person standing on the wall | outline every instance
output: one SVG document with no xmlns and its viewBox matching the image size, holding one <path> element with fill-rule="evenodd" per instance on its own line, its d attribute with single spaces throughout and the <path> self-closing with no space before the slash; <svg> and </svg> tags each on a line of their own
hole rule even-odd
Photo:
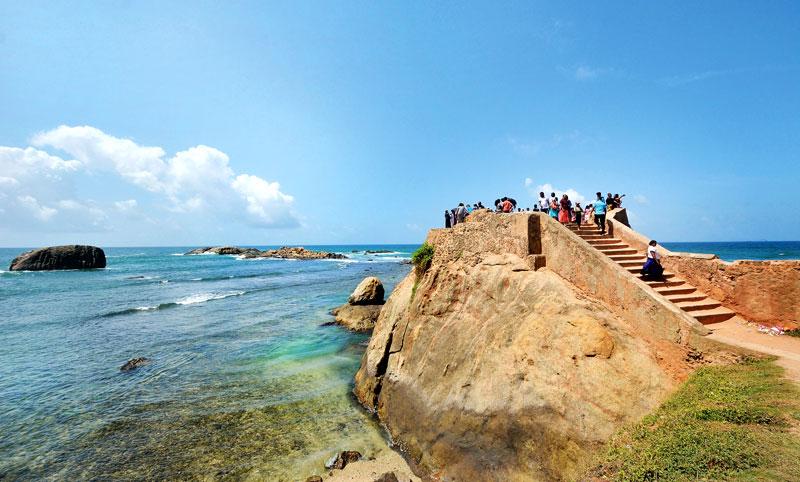
<svg viewBox="0 0 800 482">
<path fill-rule="evenodd" d="M 596 192 L 597 200 L 593 202 L 595 222 L 597 226 L 601 229 L 601 234 L 606 234 L 606 213 L 607 205 L 602 196 L 602 192 Z"/>
<path fill-rule="evenodd" d="M 451 228 L 452 224 L 451 223 L 451 213 L 449 210 L 445 210 L 444 214 L 445 218 L 445 228 Z"/>
<path fill-rule="evenodd" d="M 544 213 L 548 213 L 549 211 L 549 202 L 547 198 L 546 197 L 544 192 L 540 192 L 539 195 L 539 202 L 538 200 L 539 211 L 543 212 Z"/>
</svg>

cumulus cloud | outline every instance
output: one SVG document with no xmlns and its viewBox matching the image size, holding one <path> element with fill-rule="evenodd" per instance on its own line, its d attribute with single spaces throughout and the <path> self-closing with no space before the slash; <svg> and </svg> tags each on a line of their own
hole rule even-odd
<svg viewBox="0 0 800 482">
<path fill-rule="evenodd" d="M 22 223 L 26 213 L 41 222 L 52 222 L 62 217 L 69 218 L 67 224 L 76 229 L 102 229 L 108 220 L 106 209 L 132 213 L 139 205 L 135 199 L 116 201 L 104 207 L 93 201 L 81 201 L 76 196 L 73 178 L 79 173 L 111 175 L 155 195 L 169 212 L 218 217 L 227 221 L 237 221 L 260 228 L 293 227 L 299 224 L 292 208 L 294 197 L 282 192 L 279 184 L 251 174 L 237 174 L 230 165 L 230 158 L 223 152 L 210 146 L 198 145 L 179 152 L 169 157 L 163 148 L 155 146 L 142 146 L 130 139 L 116 137 L 90 126 L 60 126 L 55 129 L 34 135 L 31 141 L 32 147 L 0 147 L 0 213 L 17 212 L 6 221 Z"/>
<path fill-rule="evenodd" d="M 551 183 L 537 184 L 530 178 L 526 178 L 524 184 L 529 193 L 533 198 L 538 199 L 540 192 L 544 192 L 548 198 L 554 191 L 559 198 L 564 194 L 567 194 L 568 198 L 574 202 L 586 203 L 587 198 L 573 188 L 561 189 L 554 187 Z"/>
</svg>

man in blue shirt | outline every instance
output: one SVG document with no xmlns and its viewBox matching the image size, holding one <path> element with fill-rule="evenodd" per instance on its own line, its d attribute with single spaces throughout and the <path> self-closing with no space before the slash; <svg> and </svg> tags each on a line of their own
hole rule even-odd
<svg viewBox="0 0 800 482">
<path fill-rule="evenodd" d="M 595 221 L 597 225 L 601 230 L 602 234 L 606 234 L 606 221 L 605 223 L 607 205 L 602 196 L 602 192 L 596 192 L 597 200 L 593 202 L 594 209 Z"/>
</svg>

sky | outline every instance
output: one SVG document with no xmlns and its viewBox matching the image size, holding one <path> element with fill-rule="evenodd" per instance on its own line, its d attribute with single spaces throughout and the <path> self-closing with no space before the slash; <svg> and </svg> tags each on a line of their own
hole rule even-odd
<svg viewBox="0 0 800 482">
<path fill-rule="evenodd" d="M 461 202 L 489 204 L 505 194 L 530 207 L 541 186 L 588 199 L 595 191 L 622 193 L 634 228 L 661 241 L 800 240 L 800 224 L 796 217 L 800 177 L 800 1 L 606 2 L 179 2 L 119 1 L 97 2 L 0 1 L 0 246 L 27 247 L 72 243 L 106 246 L 155 246 L 404 243 L 421 243 L 429 228 L 443 226 L 445 210 Z"/>
</svg>

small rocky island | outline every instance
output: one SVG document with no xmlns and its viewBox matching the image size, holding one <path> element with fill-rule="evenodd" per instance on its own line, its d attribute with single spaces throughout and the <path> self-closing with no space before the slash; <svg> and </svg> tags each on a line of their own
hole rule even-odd
<svg viewBox="0 0 800 482">
<path fill-rule="evenodd" d="M 385 290 L 380 280 L 376 277 L 368 277 L 361 281 L 350 296 L 347 303 L 339 307 L 332 310 L 331 314 L 335 316 L 335 323 L 357 332 L 365 332 L 373 329 L 384 303 L 384 296 Z"/>
<path fill-rule="evenodd" d="M 348 259 L 345 255 L 329 252 L 308 250 L 302 247 L 282 247 L 278 249 L 268 250 L 260 250 L 256 248 L 244 248 L 232 246 L 222 246 L 220 247 L 206 247 L 194 249 L 184 254 L 187 255 L 207 255 L 211 254 L 224 255 L 233 255 L 240 256 L 246 259 L 263 258 L 294 259 L 310 260 L 321 259 Z"/>
<path fill-rule="evenodd" d="M 103 249 L 94 246 L 82 245 L 63 245 L 36 249 L 20 254 L 10 264 L 9 271 L 33 271 L 106 268 L 106 259 Z"/>
</svg>

